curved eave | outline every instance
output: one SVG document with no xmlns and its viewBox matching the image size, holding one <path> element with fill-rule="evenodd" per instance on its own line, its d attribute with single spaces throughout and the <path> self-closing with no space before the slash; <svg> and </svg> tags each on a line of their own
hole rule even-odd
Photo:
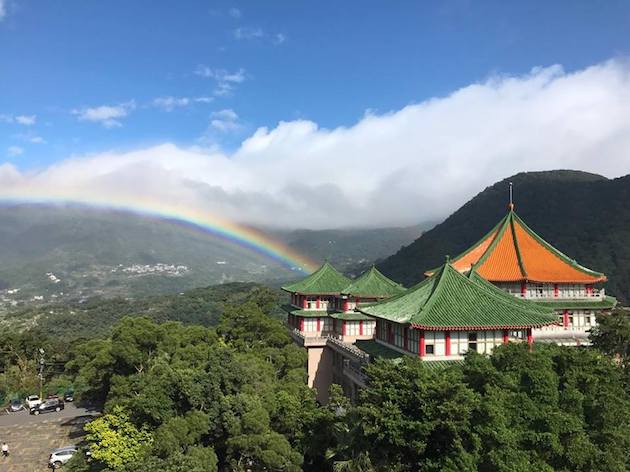
<svg viewBox="0 0 630 472">
<path fill-rule="evenodd" d="M 538 279 L 526 277 L 514 278 L 485 278 L 490 282 L 523 282 L 542 283 L 575 284 L 588 284 L 603 283 L 608 280 L 606 276 L 600 276 L 602 277 L 585 280 L 579 280 L 561 279 L 563 280 L 555 279 L 552 280 L 548 279 Z"/>
<path fill-rule="evenodd" d="M 301 291 L 297 291 L 289 290 L 284 287 L 281 287 L 281 289 L 289 293 L 300 295 L 317 296 L 317 295 L 324 296 L 339 296 L 342 294 L 339 292 L 317 292 Z"/>
<path fill-rule="evenodd" d="M 410 326 L 415 329 L 431 331 L 473 331 L 496 330 L 513 330 L 533 328 L 540 328 L 545 326 L 560 325 L 559 321 L 520 325 L 498 325 L 462 326 L 433 326 L 411 323 Z"/>
<path fill-rule="evenodd" d="M 363 298 L 380 300 L 383 299 L 389 298 L 396 295 L 397 295 L 403 292 L 401 292 L 394 294 L 370 294 L 366 293 L 346 292 L 341 292 L 340 295 L 343 296 L 351 296 L 355 298 L 359 298 L 363 299 Z"/>
</svg>

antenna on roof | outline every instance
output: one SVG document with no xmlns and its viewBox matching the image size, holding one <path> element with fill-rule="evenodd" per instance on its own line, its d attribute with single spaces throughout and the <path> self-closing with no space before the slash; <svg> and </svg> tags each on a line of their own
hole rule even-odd
<svg viewBox="0 0 630 472">
<path fill-rule="evenodd" d="M 514 209 L 513 196 L 513 183 L 511 182 L 509 182 L 509 203 L 508 207 L 510 211 L 513 211 Z"/>
</svg>

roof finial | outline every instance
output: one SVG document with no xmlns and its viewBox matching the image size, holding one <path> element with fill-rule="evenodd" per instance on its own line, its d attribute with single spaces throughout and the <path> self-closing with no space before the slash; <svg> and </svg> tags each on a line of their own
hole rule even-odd
<svg viewBox="0 0 630 472">
<path fill-rule="evenodd" d="M 446 255 L 445 257 L 445 261 L 448 265 L 450 262 L 450 255 Z"/>
<path fill-rule="evenodd" d="M 513 195 L 513 184 L 510 180 L 509 185 L 509 203 L 508 207 L 509 211 L 513 211 L 514 210 Z"/>
</svg>

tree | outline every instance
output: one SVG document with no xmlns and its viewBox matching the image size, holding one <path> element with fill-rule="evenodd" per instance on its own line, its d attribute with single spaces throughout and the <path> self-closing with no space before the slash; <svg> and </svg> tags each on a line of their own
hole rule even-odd
<svg viewBox="0 0 630 472">
<path fill-rule="evenodd" d="M 152 434 L 145 428 L 139 429 L 130 421 L 129 415 L 119 406 L 113 408 L 112 412 L 101 417 L 85 425 L 86 438 L 93 459 L 102 463 L 114 470 L 122 470 L 124 466 L 140 459 L 152 444 L 153 440 Z"/>
</svg>

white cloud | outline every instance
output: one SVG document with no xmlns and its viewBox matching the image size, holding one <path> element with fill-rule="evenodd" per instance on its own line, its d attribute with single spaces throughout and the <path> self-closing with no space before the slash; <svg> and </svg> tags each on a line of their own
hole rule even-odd
<svg viewBox="0 0 630 472">
<path fill-rule="evenodd" d="M 242 16 L 242 12 L 237 8 L 230 8 L 228 12 L 229 15 L 234 18 L 239 18 Z"/>
<path fill-rule="evenodd" d="M 22 155 L 24 151 L 21 147 L 12 145 L 14 146 L 9 146 L 7 149 L 7 156 L 10 157 L 16 157 Z"/>
<path fill-rule="evenodd" d="M 285 35 L 281 33 L 278 33 L 273 37 L 272 42 L 275 45 L 279 45 L 283 44 L 286 40 L 286 36 Z"/>
<path fill-rule="evenodd" d="M 186 97 L 173 97 L 169 96 L 167 97 L 160 97 L 156 98 L 152 101 L 152 105 L 157 108 L 159 108 L 169 112 L 179 107 L 185 107 L 191 104 L 191 100 Z"/>
<path fill-rule="evenodd" d="M 205 104 L 210 103 L 214 100 L 213 97 L 203 97 L 205 96 L 191 98 L 187 97 L 177 97 L 167 96 L 165 97 L 160 97 L 156 98 L 151 102 L 151 106 L 157 108 L 161 109 L 165 111 L 170 112 L 177 108 L 184 108 L 189 106 L 195 103 L 201 103 Z"/>
<path fill-rule="evenodd" d="M 29 140 L 30 142 L 36 144 L 45 144 L 46 142 L 42 137 L 38 136 L 33 136 L 29 138 Z"/>
<path fill-rule="evenodd" d="M 105 105 L 72 110 L 72 114 L 76 115 L 80 121 L 87 121 L 99 123 L 107 128 L 113 128 L 122 126 L 120 119 L 125 118 L 131 111 L 135 109 L 135 103 L 133 100 L 116 105 Z"/>
<path fill-rule="evenodd" d="M 211 118 L 210 127 L 215 130 L 222 132 L 227 132 L 236 131 L 242 127 L 238 121 L 238 115 L 231 109 L 225 109 L 212 113 Z"/>
<path fill-rule="evenodd" d="M 0 0 L 0 21 L 2 21 L 6 15 L 6 4 L 5 0 Z"/>
<path fill-rule="evenodd" d="M 31 126 L 35 124 L 36 122 L 36 115 L 20 115 L 15 117 L 15 121 L 19 124 L 27 126 Z"/>
<path fill-rule="evenodd" d="M 224 96 L 228 96 L 232 94 L 237 84 L 243 83 L 246 79 L 245 70 L 242 68 L 234 72 L 230 72 L 223 69 L 213 69 L 205 65 L 198 65 L 194 73 L 201 77 L 215 80 L 216 86 L 213 94 L 220 97 Z"/>
<path fill-rule="evenodd" d="M 166 144 L 130 152 L 111 152 L 59 162 L 47 169 L 15 175 L 0 166 L 0 192 L 35 194 L 61 192 L 110 200 L 110 196 L 127 201 L 177 202 L 184 207 L 206 211 L 249 224 L 319 228 L 358 225 L 401 225 L 446 216 L 484 188 L 498 180 L 521 171 L 569 168 L 594 172 L 613 177 L 630 173 L 630 62 L 610 61 L 568 74 L 558 66 L 537 69 L 520 77 L 500 76 L 462 88 L 445 97 L 434 98 L 383 114 L 368 112 L 353 126 L 325 129 L 308 120 L 282 122 L 272 128 L 259 128 L 233 152 L 205 151 Z M 211 120 L 239 121 L 234 111 L 223 110 Z"/>
<path fill-rule="evenodd" d="M 257 27 L 254 28 L 250 27 L 239 27 L 233 30 L 234 39 L 241 40 L 261 39 L 265 34 L 261 28 Z"/>
</svg>

